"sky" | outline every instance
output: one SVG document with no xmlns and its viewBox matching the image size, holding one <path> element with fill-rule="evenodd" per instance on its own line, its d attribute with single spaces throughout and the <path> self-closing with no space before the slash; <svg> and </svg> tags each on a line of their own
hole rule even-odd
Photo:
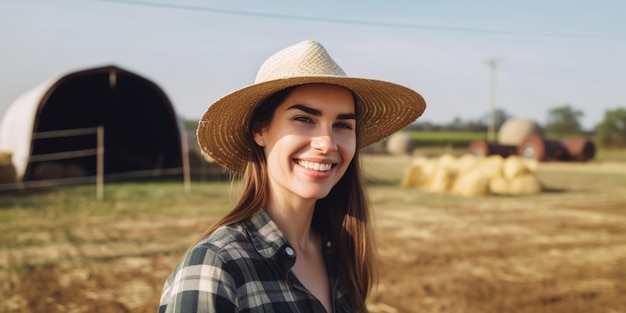
<svg viewBox="0 0 626 313">
<path fill-rule="evenodd" d="M 406 0 L 326 0 L 314 1 L 254 0 L 143 0 L 139 1 L 105 0 L 0 0 L 0 116 L 22 94 L 44 82 L 76 71 L 107 65 L 115 65 L 153 81 L 165 92 L 179 115 L 187 119 L 198 119 L 209 105 L 224 95 L 251 84 L 261 63 L 274 53 L 290 45 L 309 39 L 320 42 L 349 76 L 386 80 L 413 88 L 425 98 L 428 107 L 419 121 L 449 124 L 453 119 L 474 120 L 486 117 L 492 105 L 514 118 L 530 118 L 544 125 L 550 109 L 567 105 L 584 113 L 580 123 L 589 130 L 602 121 L 605 111 L 626 106 L 626 0 L 538 0 L 516 1 Z"/>
</svg>

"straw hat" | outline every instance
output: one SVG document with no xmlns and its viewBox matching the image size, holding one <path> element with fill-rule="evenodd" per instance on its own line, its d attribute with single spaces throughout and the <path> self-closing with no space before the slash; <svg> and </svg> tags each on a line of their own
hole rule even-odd
<svg viewBox="0 0 626 313">
<path fill-rule="evenodd" d="M 266 60 L 260 68 L 253 84 L 226 95 L 209 106 L 199 122 L 197 133 L 198 141 L 202 151 L 226 168 L 235 172 L 242 172 L 251 154 L 251 149 L 255 144 L 251 135 L 251 118 L 257 106 L 274 93 L 289 87 L 312 83 L 321 83 L 341 86 L 351 90 L 355 95 L 358 102 L 357 121 L 360 147 L 364 147 L 382 139 L 405 127 L 419 117 L 425 109 L 425 100 L 416 92 L 403 86 L 388 82 L 363 78 L 348 77 L 344 72 L 332 59 L 322 45 L 311 40 L 307 40 L 288 47 L 278 52 Z"/>
</svg>

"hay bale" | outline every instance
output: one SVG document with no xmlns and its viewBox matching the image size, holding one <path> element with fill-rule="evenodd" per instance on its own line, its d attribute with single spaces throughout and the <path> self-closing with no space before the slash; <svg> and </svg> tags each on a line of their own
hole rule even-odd
<svg viewBox="0 0 626 313">
<path fill-rule="evenodd" d="M 525 175 L 530 173 L 530 169 L 528 167 L 526 163 L 521 157 L 517 156 L 510 156 L 505 159 L 502 165 L 502 173 L 505 178 L 510 180 L 518 176 Z"/>
<path fill-rule="evenodd" d="M 11 161 L 12 156 L 12 152 L 4 150 L 0 150 L 0 163 L 9 162 Z"/>
<path fill-rule="evenodd" d="M 498 138 L 498 143 L 502 145 L 507 145 L 518 146 L 523 140 L 529 136 L 534 135 L 541 137 L 543 136 L 543 131 L 539 124 L 534 121 L 529 119 L 518 118 L 516 119 L 510 119 L 504 122 L 500 128 Z"/>
<path fill-rule="evenodd" d="M 424 176 L 422 171 L 420 167 L 418 166 L 409 166 L 405 171 L 400 183 L 401 187 L 415 187 L 419 186 L 421 181 Z"/>
<path fill-rule="evenodd" d="M 490 192 L 490 188 L 489 184 L 490 180 L 489 177 L 479 170 L 472 170 L 468 172 L 460 172 L 457 177 L 453 184 L 450 191 L 451 193 L 467 197 L 482 197 L 487 196 Z"/>
<path fill-rule="evenodd" d="M 529 195 L 538 193 L 542 191 L 543 187 L 538 179 L 535 175 L 529 173 L 524 175 L 513 177 L 509 182 L 509 195 Z"/>
<path fill-rule="evenodd" d="M 590 139 L 586 138 L 561 138 L 560 141 L 563 147 L 567 150 L 570 160 L 577 161 L 585 162 L 592 159 L 595 155 L 596 151 L 595 144 Z"/>
<path fill-rule="evenodd" d="M 70 163 L 70 164 L 65 165 L 63 177 L 71 178 L 72 177 L 83 177 L 87 176 L 87 172 L 83 167 L 78 164 L 74 163 Z"/>
<path fill-rule="evenodd" d="M 490 178 L 494 177 L 498 177 L 502 175 L 502 165 L 504 162 L 504 158 L 499 155 L 492 155 L 482 159 L 477 166 L 479 170 L 483 172 Z"/>
<path fill-rule="evenodd" d="M 396 133 L 389 137 L 387 144 L 387 151 L 392 155 L 411 155 L 415 147 L 415 143 L 414 139 L 407 134 L 403 133 Z"/>
<path fill-rule="evenodd" d="M 63 164 L 56 162 L 44 162 L 39 164 L 34 168 L 33 173 L 33 177 L 37 180 L 51 179 L 63 177 L 64 169 L 65 171 Z"/>
<path fill-rule="evenodd" d="M 0 184 L 13 183 L 17 182 L 17 173 L 15 168 L 12 162 L 8 162 L 5 160 L 0 160 Z"/>
<path fill-rule="evenodd" d="M 490 178 L 489 183 L 489 187 L 490 191 L 492 194 L 501 195 L 508 195 L 509 193 L 510 188 L 510 184 L 508 180 L 501 176 L 496 176 L 498 177 L 494 177 Z"/>
<path fill-rule="evenodd" d="M 413 159 L 405 171 L 401 183 L 401 187 L 418 187 L 426 185 L 431 174 L 433 166 L 431 161 L 424 157 L 418 157 Z"/>
<path fill-rule="evenodd" d="M 442 154 L 439 158 L 435 160 L 431 173 L 428 186 L 428 190 L 436 192 L 447 192 L 452 186 L 457 175 L 458 171 L 458 166 L 456 157 L 450 154 Z"/>
<path fill-rule="evenodd" d="M 12 162 L 12 152 L 6 151 L 0 151 L 0 184 L 11 183 L 15 183 L 17 179 L 17 175 L 16 170 Z"/>
<path fill-rule="evenodd" d="M 463 155 L 457 159 L 456 163 L 457 163 L 456 167 L 458 172 L 461 173 L 468 172 L 476 168 L 482 159 L 473 155 L 469 154 L 465 154 Z"/>
<path fill-rule="evenodd" d="M 428 187 L 428 190 L 435 192 L 447 192 L 452 186 L 456 177 L 456 172 L 444 167 L 439 167 L 436 171 L 432 178 Z"/>
</svg>

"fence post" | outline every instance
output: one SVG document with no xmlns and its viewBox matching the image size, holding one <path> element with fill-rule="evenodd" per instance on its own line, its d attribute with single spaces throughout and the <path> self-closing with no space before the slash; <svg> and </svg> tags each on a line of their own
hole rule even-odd
<svg viewBox="0 0 626 313">
<path fill-rule="evenodd" d="M 187 132 L 185 128 L 183 127 L 181 139 L 182 143 L 182 157 L 184 184 L 184 189 L 186 193 L 190 193 L 190 175 L 189 148 Z"/>
<path fill-rule="evenodd" d="M 97 200 L 102 202 L 103 198 L 104 171 L 104 128 L 101 124 L 97 128 L 97 175 L 96 179 L 97 195 Z"/>
</svg>

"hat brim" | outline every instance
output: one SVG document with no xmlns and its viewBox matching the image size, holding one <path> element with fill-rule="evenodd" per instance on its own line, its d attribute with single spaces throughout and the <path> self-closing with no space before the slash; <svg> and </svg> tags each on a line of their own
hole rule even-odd
<svg viewBox="0 0 626 313">
<path fill-rule="evenodd" d="M 357 125 L 359 134 L 358 138 L 360 147 L 364 147 L 381 140 L 412 123 L 424 112 L 426 105 L 422 96 L 409 88 L 396 84 L 384 81 L 362 78 L 339 76 L 304 76 L 278 79 L 255 84 L 243 88 L 224 96 L 208 107 L 199 122 L 197 133 L 198 142 L 202 151 L 221 165 L 234 172 L 242 172 L 249 159 L 254 142 L 250 134 L 250 124 L 253 112 L 268 97 L 281 90 L 294 86 L 318 83 L 342 86 L 352 91 L 356 96 L 358 103 Z"/>
</svg>

